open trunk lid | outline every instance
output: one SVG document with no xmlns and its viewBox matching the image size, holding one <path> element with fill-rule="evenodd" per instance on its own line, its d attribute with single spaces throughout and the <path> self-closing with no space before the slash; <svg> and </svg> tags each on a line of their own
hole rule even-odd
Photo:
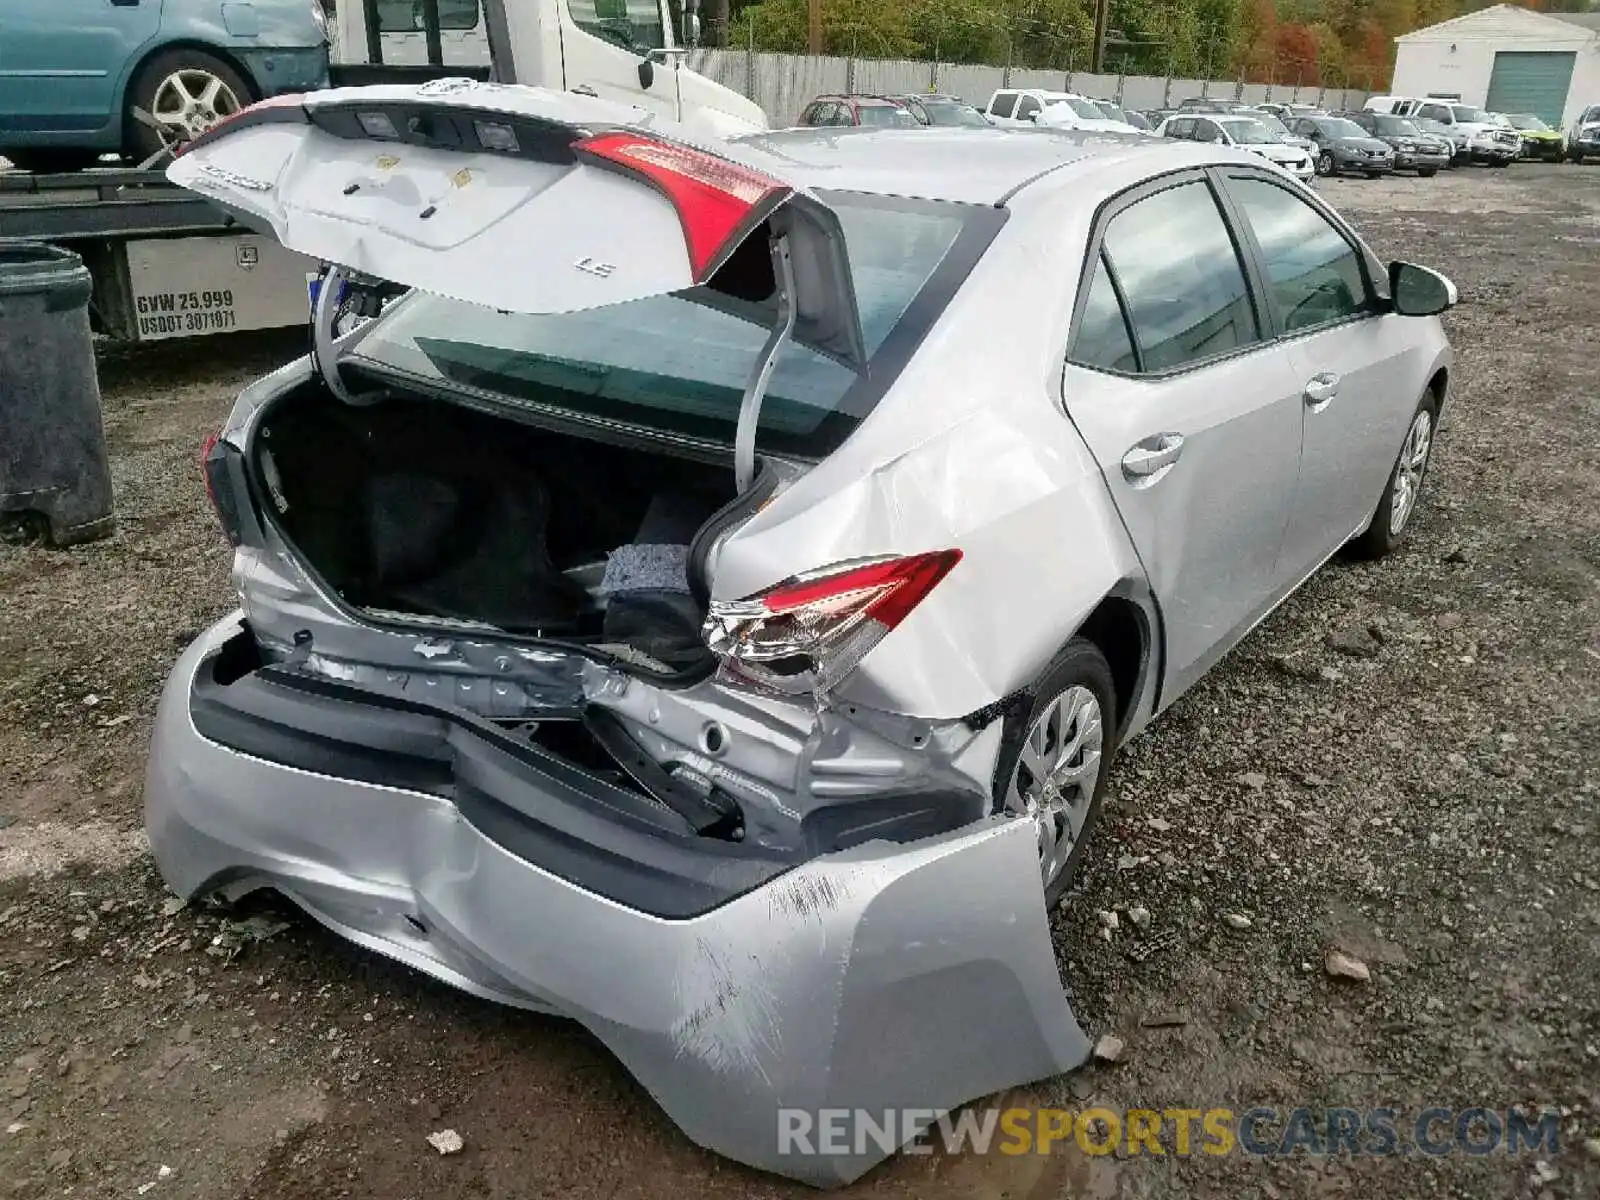
<svg viewBox="0 0 1600 1200">
<path fill-rule="evenodd" d="M 339 89 L 263 101 L 191 142 L 168 169 L 169 179 L 214 201 L 247 226 L 276 237 L 285 247 L 367 276 L 508 312 L 560 314 L 678 292 L 760 325 L 786 327 L 786 336 L 860 372 L 867 358 L 842 231 L 835 213 L 751 148 L 701 141 L 641 110 L 567 92 L 463 80 Z"/>
</svg>

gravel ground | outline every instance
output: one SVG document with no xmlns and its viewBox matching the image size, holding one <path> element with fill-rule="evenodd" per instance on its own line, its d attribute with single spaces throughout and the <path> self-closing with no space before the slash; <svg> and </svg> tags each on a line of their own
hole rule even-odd
<svg viewBox="0 0 1600 1200">
<path fill-rule="evenodd" d="M 1556 1110 L 1561 1124 L 1557 1154 L 1358 1157 L 942 1156 L 894 1159 L 850 1194 L 920 1197 L 1195 1196 L 1271 1198 L 1357 1195 L 1586 1197 L 1600 1194 L 1600 1119 L 1600 669 L 1600 405 L 1592 391 L 1600 314 L 1600 171 L 1523 166 L 1323 187 L 1385 253 L 1438 265 L 1459 283 L 1462 305 L 1446 319 L 1460 358 L 1424 504 L 1405 551 L 1375 565 L 1331 564 L 1119 758 L 1105 821 L 1055 925 L 1056 946 L 1084 1024 L 1125 1041 L 1121 1058 L 1026 1092 L 1023 1101 L 1160 1108 L 1394 1107 L 1406 1123 L 1426 1107 Z M 229 605 L 224 547 L 205 502 L 193 457 L 243 381 L 296 350 L 299 336 L 241 338 L 107 356 L 101 364 L 120 520 L 114 541 L 67 552 L 0 547 L 0 1183 L 15 1196 L 362 1197 L 773 1197 L 811 1194 L 694 1149 L 581 1028 L 480 1004 L 337 941 L 291 911 L 268 903 L 237 911 L 179 909 L 154 876 L 139 829 L 143 755 L 160 683 L 182 644 Z M 466 1150 L 440 1158 L 424 1139 L 444 1127 L 460 1131 Z M 1367 982 L 1329 976 L 1330 950 L 1361 960 Z"/>
</svg>

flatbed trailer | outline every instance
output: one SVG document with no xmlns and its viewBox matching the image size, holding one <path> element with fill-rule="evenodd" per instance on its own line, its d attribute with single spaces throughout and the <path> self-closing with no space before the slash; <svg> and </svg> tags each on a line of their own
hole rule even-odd
<svg viewBox="0 0 1600 1200">
<path fill-rule="evenodd" d="M 274 239 L 247 232 L 205 199 L 169 183 L 162 171 L 111 168 L 55 176 L 0 169 L 0 237 L 42 241 L 71 249 L 82 256 L 95 282 L 89 313 L 95 330 L 118 341 L 151 341 L 302 324 L 307 320 L 309 285 L 318 273 L 319 263 L 283 249 Z"/>
<path fill-rule="evenodd" d="M 163 169 L 101 167 L 68 174 L 36 174 L 7 168 L 0 158 L 0 237 L 41 241 L 71 249 L 83 257 L 95 284 L 89 313 L 95 330 L 117 341 L 153 341 L 305 324 L 320 263 L 284 249 L 274 239 L 248 232 L 204 198 L 168 183 Z M 330 86 L 423 82 L 448 76 L 488 79 L 493 70 L 485 64 L 446 64 L 441 49 L 437 0 L 420 0 L 426 50 L 424 63 L 385 63 L 376 0 L 360 0 L 366 15 L 365 61 L 330 64 Z"/>
</svg>

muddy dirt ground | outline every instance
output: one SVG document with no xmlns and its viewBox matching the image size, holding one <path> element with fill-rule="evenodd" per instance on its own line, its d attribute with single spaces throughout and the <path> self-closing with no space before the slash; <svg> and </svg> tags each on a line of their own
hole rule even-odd
<svg viewBox="0 0 1600 1200">
<path fill-rule="evenodd" d="M 1084 1024 L 1126 1041 L 1121 1060 L 1033 1088 L 1020 1099 L 1076 1106 L 1398 1108 L 1401 1128 L 1426 1107 L 1555 1110 L 1561 1123 L 1557 1153 L 1338 1158 L 1007 1156 L 898 1157 L 850 1190 L 867 1196 L 1582 1197 L 1599 1193 L 1600 1074 L 1600 346 L 1600 169 L 1521 167 L 1323 186 L 1384 254 L 1438 265 L 1459 283 L 1462 305 L 1446 319 L 1460 358 L 1423 506 L 1406 550 L 1377 565 L 1332 564 L 1118 759 L 1111 802 L 1078 886 L 1055 916 L 1056 945 Z M 816 1194 L 737 1167 L 692 1147 L 581 1028 L 476 1002 L 340 942 L 286 907 L 260 903 L 235 913 L 177 907 L 154 874 L 140 834 L 143 757 L 159 686 L 181 645 L 230 606 L 226 554 L 195 469 L 195 451 L 246 379 L 298 349 L 298 337 L 272 336 L 106 355 L 101 366 L 121 528 L 114 541 L 68 552 L 0 547 L 0 1196 L 187 1197 L 771 1197 Z M 1330 978 L 1329 949 L 1362 959 L 1370 982 Z M 461 1132 L 466 1150 L 441 1159 L 424 1139 L 443 1127 Z"/>
</svg>

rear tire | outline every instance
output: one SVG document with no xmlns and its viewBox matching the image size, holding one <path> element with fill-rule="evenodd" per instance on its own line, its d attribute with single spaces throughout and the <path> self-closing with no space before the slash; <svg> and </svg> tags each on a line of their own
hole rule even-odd
<svg viewBox="0 0 1600 1200">
<path fill-rule="evenodd" d="M 1376 559 L 1393 552 L 1401 543 L 1414 518 L 1430 460 L 1437 427 L 1438 400 L 1430 389 L 1418 404 L 1384 488 L 1384 492 L 1369 526 L 1347 546 L 1353 558 Z M 1419 431 L 1425 442 L 1418 448 Z"/>
<path fill-rule="evenodd" d="M 192 48 L 180 48 L 156 55 L 139 69 L 128 92 L 124 140 L 125 152 L 142 162 L 179 140 L 180 131 L 192 137 L 250 104 L 257 98 L 252 87 L 232 66 L 213 55 Z M 133 109 L 141 108 L 167 127 L 159 132 L 134 116 Z"/>
<path fill-rule="evenodd" d="M 994 811 L 1034 822 L 1039 831 L 1041 879 L 1047 911 L 1052 910 L 1069 886 L 1096 823 L 1115 750 L 1116 692 L 1110 668 L 1101 650 L 1089 639 L 1075 636 L 1046 668 L 1025 709 L 1020 708 L 1007 717 L 993 787 Z M 1063 836 L 1072 830 L 1070 846 L 1063 844 Z M 1054 864 L 1046 866 L 1047 845 Z"/>
<path fill-rule="evenodd" d="M 1331 152 L 1324 151 L 1317 157 L 1315 166 L 1316 174 L 1323 177 L 1332 177 L 1335 172 L 1335 163 Z"/>
<path fill-rule="evenodd" d="M 89 150 L 42 148 L 0 150 L 0 157 L 7 158 L 17 169 L 42 174 L 77 172 L 92 166 L 99 160 L 97 152 Z"/>
</svg>

